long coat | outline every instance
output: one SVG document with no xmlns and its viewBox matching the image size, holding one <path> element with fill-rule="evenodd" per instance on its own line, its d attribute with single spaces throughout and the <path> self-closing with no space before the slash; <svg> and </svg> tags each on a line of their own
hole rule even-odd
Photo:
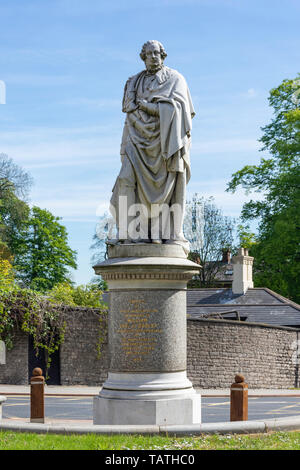
<svg viewBox="0 0 300 470">
<path fill-rule="evenodd" d="M 176 174 L 186 172 L 186 182 L 190 177 L 190 134 L 192 126 L 192 118 L 195 114 L 189 90 L 184 77 L 176 71 L 164 66 L 154 75 L 148 74 L 146 70 L 128 79 L 124 90 L 123 111 L 127 114 L 125 122 L 121 147 L 121 155 L 123 163 L 121 171 L 113 190 L 112 204 L 117 206 L 118 187 L 121 182 L 122 176 L 128 174 L 128 163 L 129 161 L 135 175 L 136 191 L 136 202 L 142 203 L 149 209 L 152 204 L 169 204 L 172 200 L 176 185 Z M 159 116 L 152 116 L 137 108 L 136 98 L 145 100 L 150 103 L 157 103 Z"/>
</svg>

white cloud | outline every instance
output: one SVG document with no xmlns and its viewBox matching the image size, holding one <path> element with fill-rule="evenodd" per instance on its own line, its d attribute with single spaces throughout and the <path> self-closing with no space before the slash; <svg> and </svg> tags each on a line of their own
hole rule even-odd
<svg viewBox="0 0 300 470">
<path fill-rule="evenodd" d="M 39 86 L 54 86 L 69 85 L 75 81 L 73 76 L 63 75 L 50 75 L 28 74 L 18 74 L 14 75 L 5 75 L 5 79 L 8 84 L 17 84 L 36 87 Z"/>
<path fill-rule="evenodd" d="M 89 128 L 74 128 L 60 129 L 32 128 L 19 131 L 14 131 L 0 132 L 1 152 L 6 153 L 18 163 L 28 168 L 38 168 L 70 166 L 84 166 L 97 161 L 102 164 L 111 164 L 115 159 L 119 160 L 119 152 L 121 136 L 121 129 L 115 129 L 104 126 L 92 126 Z"/>
<path fill-rule="evenodd" d="M 26 128 L 20 131 L 12 131 L 0 132 L 1 151 L 7 154 L 26 169 L 41 169 L 44 183 L 37 181 L 32 191 L 32 200 L 34 204 L 47 209 L 66 220 L 92 220 L 107 210 L 113 184 L 121 165 L 119 153 L 122 128 L 121 120 L 120 125 L 113 128 L 109 125 L 100 126 L 65 128 Z M 201 166 L 205 163 L 194 157 L 198 154 L 199 156 L 217 154 L 214 158 L 216 162 L 220 162 L 220 168 L 215 170 L 217 175 L 224 163 L 223 154 L 227 162 L 230 153 L 230 161 L 244 152 L 256 152 L 259 148 L 259 143 L 253 139 L 232 138 L 201 142 L 198 138 L 194 140 L 192 146 L 192 156 L 193 160 L 192 179 L 188 187 L 189 194 L 197 192 L 206 197 L 214 196 L 217 204 L 229 215 L 239 215 L 243 202 L 248 199 L 241 193 L 231 194 L 225 192 L 227 180 L 219 178 L 208 179 L 204 181 L 199 180 L 197 175 L 201 175 Z M 72 180 L 74 173 L 69 174 L 67 168 L 82 167 L 85 173 L 85 183 L 81 183 L 77 174 L 76 181 Z M 53 170 L 48 183 L 46 173 L 48 168 L 57 168 L 59 183 L 53 175 Z M 65 173 L 64 184 L 61 183 L 61 176 L 65 166 Z M 100 184 L 94 184 L 98 175 Z M 230 169 L 226 167 L 226 172 L 230 174 Z M 221 163 L 219 153 L 222 157 Z"/>
<path fill-rule="evenodd" d="M 209 153 L 235 153 L 253 151 L 259 151 L 260 145 L 258 141 L 254 139 L 245 139 L 238 138 L 234 139 L 227 139 L 202 142 L 197 140 L 192 143 L 192 152 Z"/>
<path fill-rule="evenodd" d="M 109 202 L 111 195 L 111 191 L 114 181 L 112 180 L 105 183 L 93 184 L 80 184 L 72 183 L 41 188 L 34 189 L 33 193 L 34 205 L 47 209 L 57 216 L 61 217 L 66 221 L 92 221 L 96 222 L 98 217 L 109 210 Z M 262 195 L 256 194 L 246 196 L 241 189 L 234 194 L 225 192 L 227 186 L 228 180 L 218 178 L 211 180 L 201 180 L 191 181 L 187 188 L 187 200 L 191 199 L 194 193 L 197 193 L 205 198 L 214 197 L 216 205 L 221 208 L 224 214 L 233 217 L 239 217 L 243 204 L 251 199 L 260 199 Z"/>
<path fill-rule="evenodd" d="M 0 61 L 6 62 L 10 62 L 12 59 L 21 63 L 31 61 L 37 63 L 50 65 L 69 64 L 84 64 L 97 61 L 98 62 L 107 63 L 108 60 L 120 63 L 135 63 L 137 59 L 136 54 L 132 54 L 132 51 L 126 50 L 119 45 L 114 47 L 109 45 L 99 46 L 90 45 L 87 47 L 78 45 L 78 47 L 64 48 L 41 48 L 37 47 L 33 49 L 29 48 L 7 48 L 1 52 Z M 26 79 L 32 77 L 41 77 L 46 79 L 47 76 L 35 75 L 22 75 Z M 12 80 L 18 80 L 18 76 L 14 75 L 11 75 Z M 74 82 L 77 77 L 69 77 Z"/>
<path fill-rule="evenodd" d="M 113 127 L 109 125 L 84 127 L 64 128 L 55 128 L 33 127 L 16 131 L 0 132 L 1 152 L 6 153 L 18 163 L 28 168 L 47 168 L 75 166 L 86 166 L 98 163 L 113 168 L 121 161 L 119 155 L 123 124 L 121 120 Z M 258 152 L 260 145 L 258 141 L 253 139 L 232 138 L 201 141 L 196 135 L 192 143 L 192 155 L 201 154 L 223 154 L 238 155 L 245 152 Z"/>
<path fill-rule="evenodd" d="M 85 140 L 78 140 L 75 142 L 67 141 L 39 144 L 25 145 L 1 145 L 1 152 L 6 153 L 18 163 L 28 169 L 41 168 L 57 168 L 73 166 L 81 166 L 86 167 L 93 164 L 105 165 L 110 166 L 119 159 L 119 145 L 115 145 L 108 139 L 100 139 L 92 141 L 87 139 Z"/>
<path fill-rule="evenodd" d="M 244 97 L 248 99 L 252 99 L 257 97 L 258 95 L 258 91 L 253 88 L 251 88 L 246 91 L 246 92 L 240 94 Z"/>
<path fill-rule="evenodd" d="M 109 200 L 111 195 L 112 181 L 103 182 L 103 178 L 99 183 L 90 183 L 86 180 L 83 184 L 79 181 L 67 181 L 53 185 L 50 181 L 48 185 L 34 187 L 32 193 L 32 200 L 31 204 L 48 210 L 56 216 L 61 217 L 66 221 L 74 220 L 78 221 L 82 220 L 97 221 L 97 217 L 109 209 Z M 99 178 L 101 174 L 101 170 L 99 168 Z"/>
<path fill-rule="evenodd" d="M 224 215 L 231 216 L 236 218 L 240 216 L 241 211 L 243 204 L 251 199 L 258 200 L 262 198 L 261 194 L 254 193 L 247 196 L 243 190 L 239 190 L 234 193 L 230 193 L 226 192 L 228 180 L 226 179 L 216 178 L 218 179 L 191 181 L 187 188 L 187 200 L 191 199 L 194 193 L 196 193 L 205 198 L 214 197 L 216 205 L 223 210 Z"/>
<path fill-rule="evenodd" d="M 98 217 L 108 210 L 114 178 L 109 179 L 111 180 L 104 183 L 103 178 L 99 184 L 80 183 L 72 182 L 66 183 L 33 188 L 32 199 L 34 202 L 32 204 L 49 210 L 54 214 L 66 220 L 70 221 L 74 220 L 78 221 L 85 220 L 96 221 Z M 230 215 L 235 217 L 239 217 L 243 203 L 250 199 L 250 196 L 245 196 L 242 190 L 234 194 L 225 192 L 227 180 L 219 178 L 207 181 L 198 180 L 190 182 L 187 188 L 188 194 L 186 199 L 190 199 L 195 192 L 206 198 L 213 196 L 217 205 L 222 208 L 225 215 Z"/>
<path fill-rule="evenodd" d="M 95 126 L 77 127 L 58 127 L 60 128 L 52 127 L 24 127 L 20 130 L 16 131 L 4 131 L 0 132 L 0 138 L 2 143 L 5 140 L 10 140 L 12 141 L 16 139 L 26 139 L 30 141 L 35 137 L 39 139 L 47 139 L 50 141 L 57 136 L 73 136 L 85 134 L 100 133 L 104 134 L 109 131 L 114 132 L 113 126 L 105 125 L 93 125 Z"/>
<path fill-rule="evenodd" d="M 85 106 L 95 108 L 103 108 L 120 107 L 120 100 L 114 99 L 97 99 L 79 98 L 75 98 L 73 99 L 66 100 L 59 103 L 61 104 L 69 106 Z"/>
</svg>

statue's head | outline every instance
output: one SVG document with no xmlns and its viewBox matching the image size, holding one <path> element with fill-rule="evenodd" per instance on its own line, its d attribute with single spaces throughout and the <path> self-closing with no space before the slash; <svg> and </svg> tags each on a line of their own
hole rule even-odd
<svg viewBox="0 0 300 470">
<path fill-rule="evenodd" d="M 161 69 L 164 61 L 167 56 L 167 54 L 163 46 L 159 41 L 155 40 L 148 40 L 143 46 L 140 55 L 141 59 L 144 61 L 146 68 L 149 72 L 154 73 Z"/>
</svg>

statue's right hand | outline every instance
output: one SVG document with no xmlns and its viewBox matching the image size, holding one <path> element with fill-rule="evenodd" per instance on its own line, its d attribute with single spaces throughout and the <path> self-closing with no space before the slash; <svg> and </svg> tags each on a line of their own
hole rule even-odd
<svg viewBox="0 0 300 470">
<path fill-rule="evenodd" d="M 160 126 L 156 123 L 149 123 L 151 124 L 146 124 L 145 127 L 147 131 L 151 132 L 155 132 L 159 127 Z"/>
</svg>

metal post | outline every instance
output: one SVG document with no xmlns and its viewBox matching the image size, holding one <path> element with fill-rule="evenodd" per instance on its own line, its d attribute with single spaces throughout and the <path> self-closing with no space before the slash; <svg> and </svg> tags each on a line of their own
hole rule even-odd
<svg viewBox="0 0 300 470">
<path fill-rule="evenodd" d="M 33 371 L 33 375 L 30 380 L 31 390 L 31 409 L 30 422 L 35 423 L 45 423 L 44 400 L 44 390 L 45 380 L 42 374 L 42 369 L 36 367 Z"/>
<path fill-rule="evenodd" d="M 243 374 L 237 374 L 235 377 L 235 383 L 231 385 L 230 410 L 230 421 L 243 421 L 248 420 L 248 384 L 245 383 Z"/>
</svg>

